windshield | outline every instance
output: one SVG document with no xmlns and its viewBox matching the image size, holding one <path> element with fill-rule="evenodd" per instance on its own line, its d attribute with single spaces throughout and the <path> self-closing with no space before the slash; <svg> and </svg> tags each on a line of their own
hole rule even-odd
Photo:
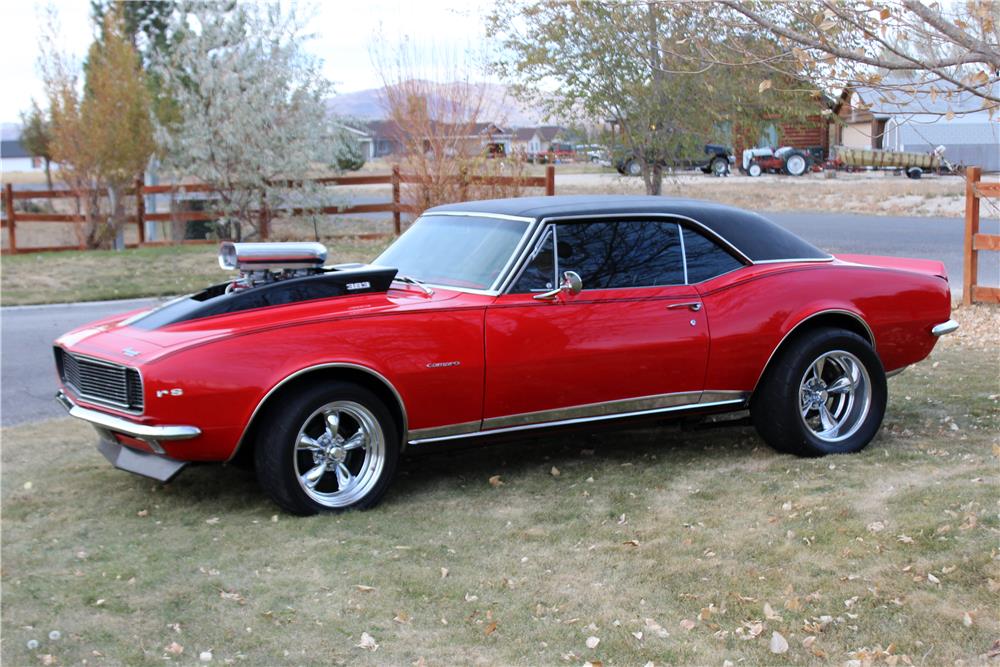
<svg viewBox="0 0 1000 667">
<path fill-rule="evenodd" d="M 382 266 L 397 268 L 399 276 L 407 276 L 423 282 L 447 286 L 477 289 L 489 289 L 497 279 L 529 225 L 527 221 L 468 216 L 432 215 L 420 217 L 412 227 L 373 262 Z"/>
</svg>

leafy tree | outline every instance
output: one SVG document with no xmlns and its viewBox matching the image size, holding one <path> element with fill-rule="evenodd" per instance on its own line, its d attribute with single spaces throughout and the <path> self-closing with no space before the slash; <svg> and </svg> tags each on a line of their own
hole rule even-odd
<svg viewBox="0 0 1000 667">
<path fill-rule="evenodd" d="M 22 126 L 20 140 L 25 149 L 34 156 L 40 157 L 44 160 L 47 187 L 51 190 L 53 186 L 51 173 L 52 151 L 52 133 L 51 122 L 45 113 L 33 99 L 31 109 L 27 112 L 22 112 L 21 117 Z"/>
<path fill-rule="evenodd" d="M 908 111 L 948 116 L 977 111 L 973 105 L 956 103 L 963 100 L 980 100 L 981 109 L 988 109 L 992 116 L 1000 109 L 1000 16 L 996 0 L 970 0 L 963 2 L 930 3 L 920 0 L 885 0 L 876 4 L 868 0 L 799 0 L 779 3 L 750 0 L 716 0 L 718 22 L 735 30 L 761 30 L 781 41 L 781 56 L 769 62 L 776 71 L 801 71 L 833 88 L 858 84 L 878 90 L 886 100 L 908 106 Z M 739 42 L 731 42 L 715 54 L 725 61 L 757 64 L 761 57 Z M 933 104 L 939 97 L 946 100 L 946 110 Z"/>
<path fill-rule="evenodd" d="M 215 186 L 211 204 L 223 220 L 219 232 L 238 240 L 259 230 L 258 210 L 265 199 L 270 207 L 280 207 L 295 199 L 318 205 L 323 194 L 305 183 L 290 187 L 293 181 L 307 177 L 318 166 L 336 164 L 348 134 L 328 116 L 323 100 L 330 94 L 330 84 L 321 74 L 319 61 L 305 52 L 304 25 L 293 12 L 283 13 L 278 5 L 191 3 L 181 3 L 169 29 L 177 37 L 173 48 L 154 61 L 153 72 L 163 79 L 166 91 L 177 102 L 177 121 L 160 124 L 157 134 L 163 146 L 163 165 L 179 177 L 192 176 Z"/>
<path fill-rule="evenodd" d="M 565 2 L 507 0 L 496 9 L 490 19 L 493 30 L 502 36 L 503 50 L 494 60 L 495 71 L 515 84 L 515 92 L 540 104 L 552 118 L 580 117 L 612 122 L 616 136 L 627 154 L 641 160 L 647 193 L 660 194 L 664 167 L 698 153 L 706 140 L 728 141 L 733 129 L 754 138 L 771 118 L 793 119 L 819 113 L 819 91 L 790 77 L 761 86 L 767 66 L 731 68 L 711 63 L 704 50 L 735 36 L 720 30 L 703 3 L 643 3 Z M 754 41 L 761 54 L 775 51 L 774 41 L 746 32 L 738 38 Z"/>
<path fill-rule="evenodd" d="M 60 175 L 78 192 L 83 203 L 84 225 L 77 230 L 87 247 L 111 247 L 125 224 L 125 191 L 144 170 L 154 149 L 148 90 L 138 56 L 124 32 L 123 23 L 116 13 L 106 15 L 98 38 L 89 48 L 83 92 L 80 92 L 78 68 L 55 48 L 58 30 L 50 29 L 50 44 L 41 61 L 51 117 L 52 159 L 60 165 Z M 102 210 L 102 192 L 108 196 L 108 211 Z"/>
</svg>

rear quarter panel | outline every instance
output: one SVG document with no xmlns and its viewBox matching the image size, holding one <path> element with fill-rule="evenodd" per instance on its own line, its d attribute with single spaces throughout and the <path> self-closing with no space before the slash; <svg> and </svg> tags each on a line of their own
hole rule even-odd
<svg viewBox="0 0 1000 667">
<path fill-rule="evenodd" d="M 711 346 L 705 387 L 752 391 L 771 356 L 788 333 L 809 318 L 825 311 L 844 311 L 860 318 L 868 325 L 874 337 L 876 350 L 887 372 L 919 361 L 929 354 L 937 339 L 929 333 L 932 326 L 948 319 L 950 312 L 950 293 L 947 282 L 939 277 L 898 270 L 855 265 L 836 262 L 763 265 L 749 267 L 698 285 L 706 307 L 711 337 Z"/>
</svg>

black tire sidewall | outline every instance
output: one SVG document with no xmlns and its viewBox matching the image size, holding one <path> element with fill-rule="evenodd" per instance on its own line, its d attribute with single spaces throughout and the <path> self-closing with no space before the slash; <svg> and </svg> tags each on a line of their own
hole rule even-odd
<svg viewBox="0 0 1000 667">
<path fill-rule="evenodd" d="M 322 512 L 337 512 L 355 509 L 367 509 L 377 504 L 388 488 L 394 476 L 400 452 L 400 440 L 395 422 L 389 410 L 373 392 L 361 386 L 342 382 L 325 382 L 312 386 L 304 387 L 280 398 L 264 416 L 264 421 L 257 438 L 255 450 L 255 467 L 259 483 L 272 499 L 284 509 L 295 514 L 310 515 Z M 309 498 L 298 482 L 293 461 L 295 440 L 302 425 L 309 416 L 323 405 L 337 400 L 350 400 L 362 405 L 374 414 L 382 431 L 385 447 L 385 459 L 379 480 L 367 494 L 350 506 L 339 508 L 326 507 Z"/>
<path fill-rule="evenodd" d="M 781 355 L 776 364 L 768 370 L 752 402 L 751 408 L 754 425 L 767 442 L 779 450 L 805 456 L 821 456 L 829 454 L 858 452 L 868 445 L 880 429 L 887 402 L 887 385 L 884 369 L 879 358 L 867 341 L 855 333 L 843 330 L 825 328 L 807 332 L 797 337 Z M 836 443 L 826 442 L 815 436 L 799 416 L 799 384 L 808 367 L 822 354 L 834 350 L 843 350 L 856 356 L 864 365 L 869 375 L 871 398 L 868 414 L 859 429 L 844 441 Z"/>
</svg>

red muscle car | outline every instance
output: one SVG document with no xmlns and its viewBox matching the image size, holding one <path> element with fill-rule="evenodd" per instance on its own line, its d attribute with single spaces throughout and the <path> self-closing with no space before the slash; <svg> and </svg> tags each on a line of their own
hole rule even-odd
<svg viewBox="0 0 1000 667">
<path fill-rule="evenodd" d="M 54 343 L 61 401 L 74 416 L 94 424 L 100 435 L 99 449 L 116 467 L 167 482 L 190 463 L 251 462 L 263 488 L 283 509 L 300 514 L 374 506 L 387 490 L 403 448 L 546 429 L 748 410 L 761 437 L 778 450 L 806 456 L 855 452 L 868 445 L 880 427 L 886 407 L 887 377 L 928 356 L 939 336 L 954 330 L 946 271 L 939 261 L 867 256 L 831 256 L 758 215 L 711 203 L 655 197 L 580 196 L 470 202 L 432 208 L 371 264 L 324 266 L 326 249 L 318 244 L 222 244 L 220 264 L 239 273 L 231 280 L 149 310 L 99 321 L 63 335 Z"/>
</svg>

